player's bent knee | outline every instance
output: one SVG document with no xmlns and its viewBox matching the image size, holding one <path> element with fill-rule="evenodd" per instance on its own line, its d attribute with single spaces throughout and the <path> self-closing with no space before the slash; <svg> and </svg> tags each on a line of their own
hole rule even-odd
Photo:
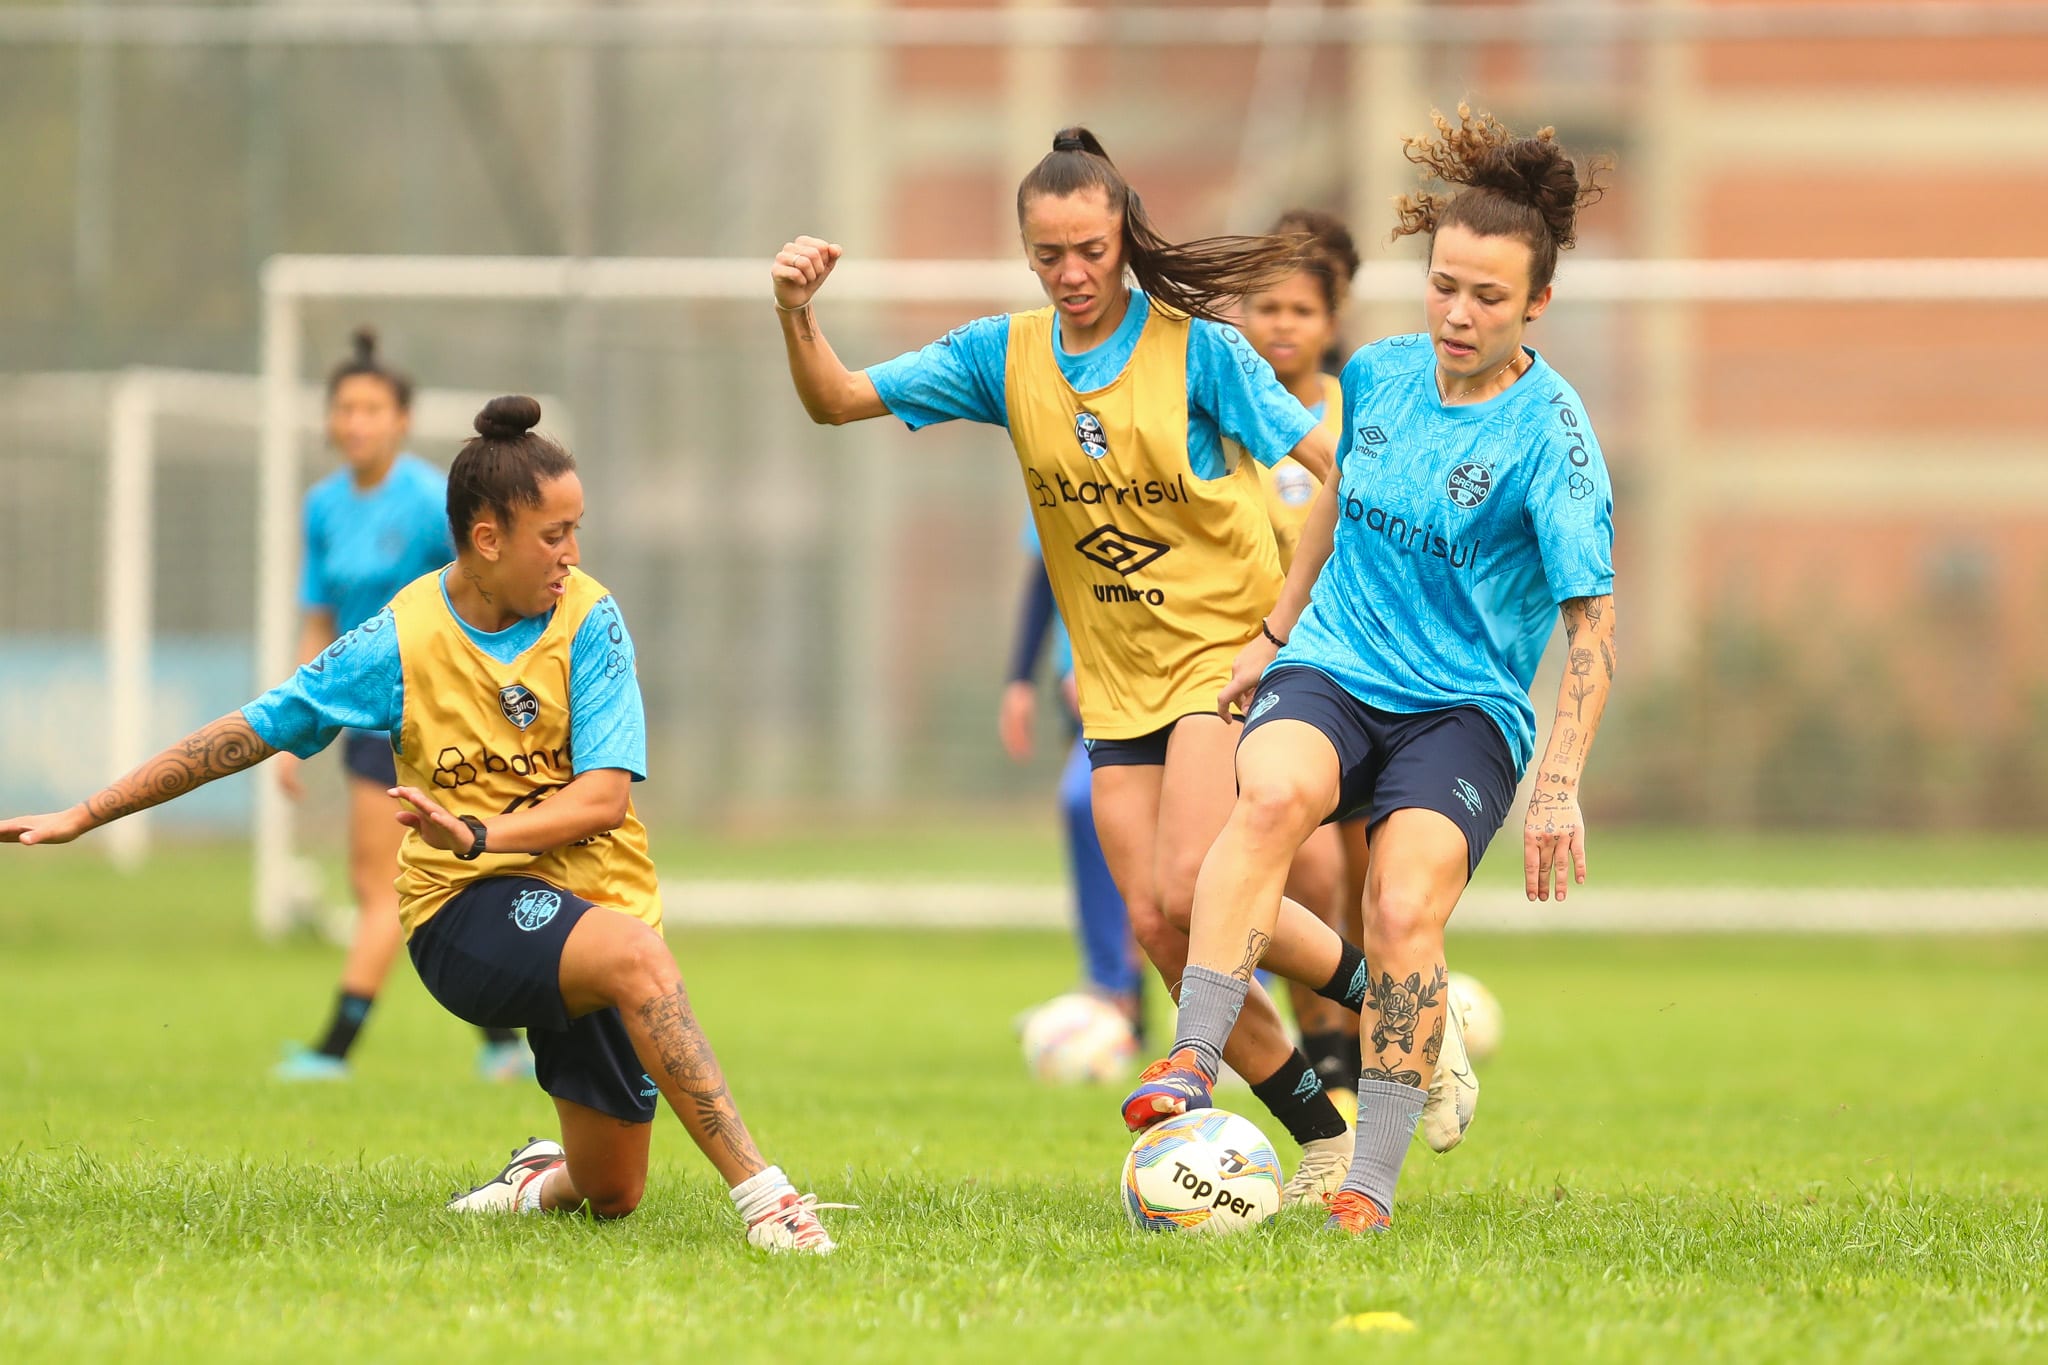
<svg viewBox="0 0 2048 1365">
<path fill-rule="evenodd" d="M 607 963 L 614 1005 L 630 1007 L 673 991 L 681 980 L 674 959 L 660 935 L 643 925 L 636 925 L 636 932 L 620 936 Z"/>
<path fill-rule="evenodd" d="M 1427 895 L 1419 889 L 1384 887 L 1369 902 L 1366 924 L 1368 958 L 1375 956 L 1375 950 L 1401 956 L 1409 949 L 1441 936 L 1442 924 Z"/>
<path fill-rule="evenodd" d="M 607 1182 L 595 1190 L 585 1192 L 585 1204 L 594 1218 L 607 1220 L 624 1218 L 633 1213 L 639 1205 L 644 1194 L 644 1179 L 634 1180 L 619 1180 Z"/>
<path fill-rule="evenodd" d="M 1248 782 L 1241 788 L 1236 806 L 1236 822 L 1243 835 L 1262 850 L 1290 853 L 1314 830 L 1317 817 L 1308 794 L 1294 783 L 1284 779 L 1262 778 Z"/>
</svg>

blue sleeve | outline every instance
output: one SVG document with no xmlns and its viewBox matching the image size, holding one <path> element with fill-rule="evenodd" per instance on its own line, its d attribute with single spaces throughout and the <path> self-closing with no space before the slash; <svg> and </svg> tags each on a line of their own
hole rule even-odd
<svg viewBox="0 0 2048 1365">
<path fill-rule="evenodd" d="M 1317 418 L 1279 382 L 1270 365 L 1235 328 L 1196 319 L 1189 328 L 1187 372 L 1190 410 L 1206 416 L 1222 435 L 1237 442 L 1260 463 L 1269 467 L 1284 459 L 1317 424 Z"/>
<path fill-rule="evenodd" d="M 637 681 L 634 646 L 614 597 L 606 596 L 585 617 L 571 645 L 570 717 L 574 773 L 601 769 L 623 769 L 636 780 L 645 779 L 647 766 L 643 699 Z"/>
<path fill-rule="evenodd" d="M 343 635 L 284 682 L 242 708 L 242 714 L 261 739 L 271 747 L 304 758 L 322 751 L 343 728 L 395 734 L 401 722 L 403 686 L 397 639 L 391 612 L 387 608 Z"/>
<path fill-rule="evenodd" d="M 324 539 L 321 529 L 322 520 L 313 497 L 309 494 L 303 506 L 302 539 L 302 568 L 300 601 L 302 609 L 336 611 L 336 604 L 333 591 L 328 580 Z"/>
<path fill-rule="evenodd" d="M 1574 403 L 1559 405 L 1546 453 L 1534 471 L 1525 506 L 1526 519 L 1538 542 L 1546 581 L 1555 602 L 1611 593 L 1613 586 L 1612 489 L 1601 451 L 1583 411 Z"/>
<path fill-rule="evenodd" d="M 1339 438 L 1334 457 L 1334 467 L 1341 477 L 1344 461 L 1354 446 L 1354 425 L 1350 417 L 1372 385 L 1370 347 L 1361 347 L 1346 363 L 1340 375 L 1341 409 L 1339 415 Z"/>
<path fill-rule="evenodd" d="M 1006 682 L 1029 682 L 1035 677 L 1038 659 L 1057 616 L 1055 602 L 1047 571 L 1041 558 L 1034 557 L 1028 570 L 1011 657 L 1011 662 Z"/>
<path fill-rule="evenodd" d="M 928 346 L 868 368 L 866 372 L 889 411 L 913 430 L 957 418 L 1007 427 L 1006 374 L 1009 321 L 1007 314 L 986 317 L 964 324 Z"/>
</svg>

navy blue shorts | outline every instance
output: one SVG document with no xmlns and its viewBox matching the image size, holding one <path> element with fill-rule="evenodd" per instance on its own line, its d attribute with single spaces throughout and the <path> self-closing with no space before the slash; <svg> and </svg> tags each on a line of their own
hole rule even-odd
<svg viewBox="0 0 2048 1365">
<path fill-rule="evenodd" d="M 1365 704 L 1317 669 L 1298 665 L 1269 671 L 1256 692 L 1244 733 L 1282 718 L 1307 723 L 1325 736 L 1339 755 L 1341 778 L 1339 801 L 1330 821 L 1361 817 L 1374 826 L 1398 808 L 1434 810 L 1452 820 L 1466 836 L 1469 878 L 1505 818 L 1519 780 L 1511 753 L 1496 723 L 1474 705 L 1421 713 L 1393 713 Z"/>
<path fill-rule="evenodd" d="M 379 733 L 348 730 L 343 733 L 343 760 L 345 769 L 351 776 L 363 778 L 386 790 L 397 784 L 394 752 L 389 737 Z"/>
<path fill-rule="evenodd" d="M 1084 737 L 1082 741 L 1091 770 L 1116 766 L 1164 766 L 1170 738 L 1181 717 L 1156 730 L 1137 737 L 1117 739 L 1089 739 Z M 1214 714 L 1209 712 L 1196 712 L 1189 715 Z"/>
<path fill-rule="evenodd" d="M 645 1123 L 653 1120 L 658 1091 L 638 1059 L 616 1008 L 606 1008 L 571 1020 L 559 990 L 559 963 L 568 934 L 586 912 L 614 913 L 534 878 L 498 875 L 469 884 L 414 932 L 408 945 L 411 958 L 430 994 L 450 1013 L 477 1027 L 523 1028 L 534 1058 L 536 1079 L 545 1092 L 628 1122 Z"/>
</svg>

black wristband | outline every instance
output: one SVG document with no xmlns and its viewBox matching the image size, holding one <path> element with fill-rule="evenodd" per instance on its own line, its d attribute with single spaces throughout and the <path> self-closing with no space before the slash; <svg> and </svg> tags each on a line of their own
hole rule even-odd
<svg viewBox="0 0 2048 1365">
<path fill-rule="evenodd" d="M 473 833 L 473 844 L 467 852 L 460 852 L 455 855 L 460 861 L 474 861 L 486 851 L 487 833 L 484 823 L 474 816 L 464 814 L 456 816 Z"/>
<path fill-rule="evenodd" d="M 1265 638 L 1279 648 L 1284 648 L 1287 642 L 1273 634 L 1266 620 L 1262 618 L 1260 627 L 1261 633 Z"/>
</svg>

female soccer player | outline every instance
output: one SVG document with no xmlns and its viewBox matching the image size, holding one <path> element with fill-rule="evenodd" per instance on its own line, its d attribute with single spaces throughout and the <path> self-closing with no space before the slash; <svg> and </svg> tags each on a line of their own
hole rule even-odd
<svg viewBox="0 0 2048 1365">
<path fill-rule="evenodd" d="M 969 322 L 936 343 L 863 372 L 850 372 L 825 341 L 812 300 L 843 254 L 837 245 L 809 236 L 785 244 L 771 271 L 794 386 L 813 420 L 835 424 L 893 414 L 914 428 L 957 418 L 1007 426 L 1017 454 L 1061 615 L 1072 637 L 1098 833 L 1140 946 L 1173 990 L 1184 965 L 1195 872 L 1230 806 L 1233 727 L 1214 707 L 1235 651 L 1255 633 L 1281 582 L 1277 556 L 1252 472 L 1226 460 L 1226 438 L 1270 464 L 1291 453 L 1313 472 L 1328 472 L 1331 441 L 1235 329 L 1217 322 L 1219 308 L 1293 270 L 1294 243 L 1270 238 L 1218 238 L 1176 245 L 1162 238 L 1092 132 L 1071 127 L 1020 184 L 1016 203 L 1024 251 L 1052 306 Z M 1289 1196 L 1303 1199 L 1334 1184 L 1344 1160 L 1344 1122 L 1262 991 L 1255 990 L 1227 1055 L 1305 1151 Z M 1281 913 L 1320 924 L 1298 904 Z"/>
<path fill-rule="evenodd" d="M 1360 260 L 1349 231 L 1333 214 L 1298 208 L 1281 215 L 1270 232 L 1302 240 L 1297 269 L 1242 301 L 1243 331 L 1254 348 L 1273 367 L 1276 377 L 1320 422 L 1335 445 L 1341 429 L 1341 391 L 1325 364 L 1337 362 L 1338 319 Z M 1285 895 L 1309 908 L 1340 934 L 1359 941 L 1363 928 L 1353 926 L 1362 900 L 1363 842 L 1358 840 L 1359 879 L 1354 881 L 1338 824 L 1317 829 L 1297 852 L 1288 875 Z M 1290 1004 L 1302 1032 L 1302 1049 L 1341 1105 L 1356 1091 L 1360 1064 L 1358 1014 L 1296 982 L 1288 982 Z M 1270 467 L 1257 466 L 1284 573 L 1288 570 L 1320 481 L 1291 457 Z"/>
<path fill-rule="evenodd" d="M 450 472 L 446 511 L 457 552 L 454 563 L 407 584 L 386 607 L 259 699 L 196 732 L 69 811 L 0 821 L 0 842 L 60 843 L 282 752 L 313 754 L 346 727 L 386 733 L 397 755 L 400 906 L 412 959 L 429 991 L 452 1013 L 478 1026 L 526 1027 L 540 1086 L 555 1099 L 562 1141 L 530 1139 L 495 1178 L 450 1201 L 454 1210 L 530 1211 L 588 1209 L 599 1218 L 630 1214 L 642 1195 L 657 1092 L 727 1183 L 753 1246 L 824 1253 L 834 1246 L 809 1197 L 763 1160 L 741 1118 L 662 937 L 658 882 L 629 788 L 646 770 L 643 713 L 631 639 L 613 597 L 576 568 L 583 497 L 571 454 L 535 432 L 540 404 L 516 395 L 489 402 Z"/>
<path fill-rule="evenodd" d="M 1319 922 L 1275 915 L 1292 852 L 1327 817 L 1362 812 L 1370 823 L 1366 948 L 1370 985 L 1361 1020 L 1369 1036 L 1351 1170 L 1330 1204 L 1329 1226 L 1352 1233 L 1386 1227 L 1404 1154 L 1426 1100 L 1468 1122 L 1468 1068 L 1446 1000 L 1443 928 L 1506 809 L 1535 745 L 1529 690 L 1554 617 L 1561 614 L 1569 648 L 1555 723 L 1528 808 L 1524 845 L 1526 894 L 1544 899 L 1587 870 L 1578 786 L 1615 672 L 1611 495 L 1603 459 L 1577 394 L 1522 338 L 1549 305 L 1558 253 L 1574 244 L 1577 208 L 1600 193 L 1598 165 L 1583 178 L 1547 128 L 1527 139 L 1460 105 L 1457 127 L 1435 115 L 1436 137 L 1408 140 L 1409 156 L 1457 193 L 1422 193 L 1400 201 L 1397 234 L 1429 234 L 1425 333 L 1388 338 L 1358 351 L 1344 370 L 1339 476 L 1320 492 L 1285 587 L 1261 637 L 1242 652 L 1219 706 L 1253 697 L 1238 754 L 1239 798 L 1200 873 L 1175 1049 L 1124 1102 L 1127 1123 L 1202 1105 L 1255 963 L 1284 949 L 1287 975 L 1309 981 L 1340 958 L 1339 938 Z"/>
<path fill-rule="evenodd" d="M 374 616 L 402 586 L 451 560 L 444 477 L 431 464 L 406 451 L 413 389 L 411 378 L 379 361 L 375 330 L 362 326 L 353 335 L 353 355 L 329 373 L 327 431 L 346 466 L 313 486 L 305 498 L 300 662 L 310 662 L 339 637 Z M 394 879 L 402 828 L 386 817 L 396 773 L 388 737 L 350 729 L 341 736 L 348 791 L 349 874 L 359 913 L 332 1016 L 317 1048 L 292 1047 L 272 1073 L 284 1080 L 347 1079 L 347 1058 L 403 941 Z M 477 1066 L 488 1079 L 532 1076 L 530 1055 L 511 1030 L 488 1028 Z M 285 752 L 278 757 L 277 780 L 294 801 L 303 795 L 299 758 Z"/>
</svg>

